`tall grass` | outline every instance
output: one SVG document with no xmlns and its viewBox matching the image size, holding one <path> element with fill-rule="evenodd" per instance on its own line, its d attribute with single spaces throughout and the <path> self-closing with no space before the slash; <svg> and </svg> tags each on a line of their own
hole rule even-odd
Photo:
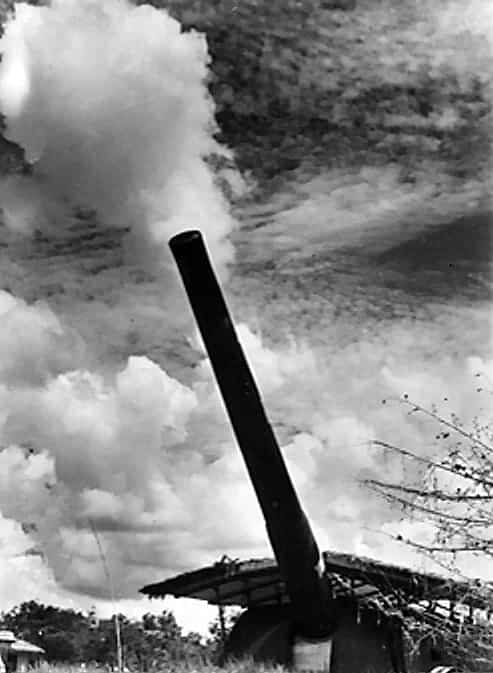
<svg viewBox="0 0 493 673">
<path fill-rule="evenodd" d="M 196 664 L 191 664 L 186 662 L 180 663 L 172 663 L 166 664 L 166 667 L 161 669 L 164 673 L 283 673 L 287 670 L 281 666 L 270 666 L 255 662 L 251 658 L 236 662 L 231 662 L 222 667 L 210 663 Z M 90 665 L 52 665 L 47 663 L 43 663 L 36 669 L 38 673 L 101 673 L 108 670 L 104 668 Z M 152 673 L 160 673 L 160 669 L 155 668 Z M 136 673 L 133 668 L 130 673 Z M 146 670 L 139 673 L 148 673 Z"/>
</svg>

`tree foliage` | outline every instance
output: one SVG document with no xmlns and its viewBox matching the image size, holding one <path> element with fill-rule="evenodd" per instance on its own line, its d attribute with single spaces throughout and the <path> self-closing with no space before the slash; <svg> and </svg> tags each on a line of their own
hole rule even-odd
<svg viewBox="0 0 493 673">
<path fill-rule="evenodd" d="M 13 631 L 17 636 L 40 646 L 45 650 L 48 661 L 72 664 L 83 662 L 107 666 L 116 666 L 115 618 L 98 620 L 93 616 L 67 609 L 40 604 L 30 600 L 1 615 L 2 627 Z M 203 643 L 200 635 L 192 633 L 185 635 L 171 612 L 165 610 L 159 615 L 145 614 L 141 620 L 130 620 L 122 615 L 118 615 L 121 633 L 124 665 L 133 670 L 147 671 L 164 670 L 175 662 L 199 663 L 209 659 L 213 650 L 213 639 L 207 644 Z"/>
</svg>

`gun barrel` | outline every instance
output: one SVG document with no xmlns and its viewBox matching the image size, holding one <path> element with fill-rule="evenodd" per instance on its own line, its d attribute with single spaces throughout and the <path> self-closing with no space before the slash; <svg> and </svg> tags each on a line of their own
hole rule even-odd
<svg viewBox="0 0 493 673">
<path fill-rule="evenodd" d="M 332 629 L 328 606 L 330 596 L 328 584 L 320 569 L 321 558 L 312 530 L 300 504 L 271 426 L 266 415 L 256 384 L 245 357 L 201 235 L 199 231 L 186 231 L 172 238 L 169 244 L 179 270 L 239 446 L 243 456 L 264 517 L 269 538 L 294 609 L 300 631 L 308 637 L 322 637 L 328 635 Z"/>
</svg>

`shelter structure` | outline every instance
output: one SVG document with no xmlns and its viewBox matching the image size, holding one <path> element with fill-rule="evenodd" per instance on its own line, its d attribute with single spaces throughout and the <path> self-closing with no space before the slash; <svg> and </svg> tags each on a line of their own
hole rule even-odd
<svg viewBox="0 0 493 673">
<path fill-rule="evenodd" d="M 416 572 L 410 569 L 354 555 L 325 551 L 323 554 L 326 574 L 332 588 L 332 597 L 352 596 L 361 601 L 380 603 L 388 608 L 402 607 L 402 602 L 419 604 L 424 600 L 430 603 L 446 600 L 452 610 L 463 600 L 467 599 L 470 609 L 480 608 L 485 601 L 472 590 L 470 582 L 460 582 L 436 574 Z M 225 556 L 213 565 L 146 586 L 140 591 L 150 597 L 163 597 L 167 595 L 205 600 L 211 604 L 227 606 L 256 607 L 263 605 L 277 605 L 289 602 L 285 584 L 276 562 L 272 559 L 233 560 Z"/>
<path fill-rule="evenodd" d="M 352 624 L 346 631 L 349 641 L 346 646 L 357 645 L 364 657 L 364 648 L 358 626 L 371 620 L 376 623 L 393 616 L 406 620 L 410 646 L 406 647 L 409 670 L 420 670 L 420 660 L 442 664 L 444 648 L 461 658 L 460 642 L 466 639 L 469 630 L 473 640 L 479 629 L 492 630 L 491 618 L 493 587 L 482 583 L 459 581 L 436 574 L 416 572 L 410 569 L 358 556 L 326 551 L 323 555 L 325 574 L 330 585 L 334 608 Z M 245 614 L 255 614 L 260 610 L 277 611 L 278 616 L 289 609 L 290 599 L 276 562 L 272 559 L 232 560 L 225 556 L 213 565 L 189 572 L 143 587 L 140 591 L 151 598 L 163 598 L 168 595 L 203 600 L 220 607 L 237 606 L 248 609 Z M 232 647 L 236 653 L 242 650 L 242 644 L 233 641 L 225 648 Z M 420 643 L 419 647 L 414 647 L 413 634 Z M 492 670 L 491 662 L 486 667 Z"/>
<path fill-rule="evenodd" d="M 12 631 L 6 630 L 0 630 L 0 656 L 3 662 L 0 666 L 7 673 L 25 673 L 31 668 L 38 666 L 44 658 L 45 651 L 38 646 L 16 637 Z"/>
</svg>

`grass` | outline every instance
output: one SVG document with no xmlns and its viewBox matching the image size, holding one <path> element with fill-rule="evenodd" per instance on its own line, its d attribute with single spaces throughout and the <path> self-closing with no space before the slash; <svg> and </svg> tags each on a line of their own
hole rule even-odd
<svg viewBox="0 0 493 673">
<path fill-rule="evenodd" d="M 232 662 L 222 667 L 212 664 L 205 663 L 198 665 L 185 662 L 181 663 L 168 663 L 161 668 L 153 668 L 152 673 L 166 672 L 167 673 L 283 673 L 286 669 L 280 666 L 268 666 L 260 663 L 256 663 L 251 660 L 236 662 Z M 41 673 L 79 673 L 83 670 L 87 673 L 100 673 L 105 668 L 88 665 L 53 665 L 46 663 L 42 663 L 37 670 Z M 146 671 L 141 673 L 151 673 Z"/>
</svg>

